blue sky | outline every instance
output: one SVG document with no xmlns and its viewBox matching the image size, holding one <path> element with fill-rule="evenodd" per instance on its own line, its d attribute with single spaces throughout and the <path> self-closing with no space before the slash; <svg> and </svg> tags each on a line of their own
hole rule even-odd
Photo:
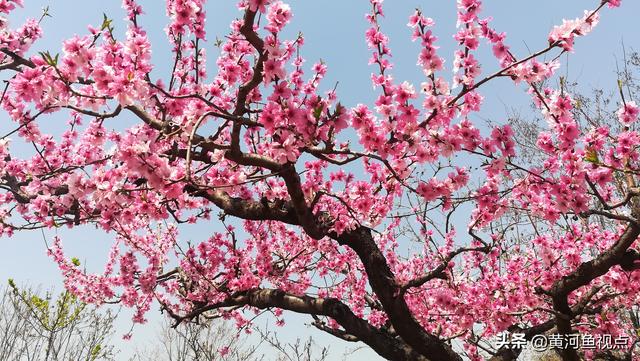
<svg viewBox="0 0 640 361">
<path fill-rule="evenodd" d="M 360 103 L 371 103 L 377 93 L 371 90 L 370 75 L 374 68 L 367 66 L 369 55 L 363 36 L 367 24 L 363 16 L 370 6 L 367 0 L 329 1 L 291 0 L 294 18 L 286 32 L 291 39 L 301 30 L 305 36 L 305 46 L 302 53 L 309 67 L 320 58 L 328 65 L 328 73 L 323 84 L 324 89 L 332 88 L 339 80 L 338 93 L 341 103 L 351 106 Z M 567 74 L 570 81 L 578 81 L 583 91 L 595 87 L 610 90 L 616 90 L 616 58 L 621 60 L 623 40 L 628 50 L 640 48 L 636 18 L 640 11 L 640 1 L 624 0 L 621 9 L 604 9 L 599 25 L 592 34 L 578 40 L 573 54 L 563 58 L 561 73 Z M 493 26 L 499 31 L 506 31 L 509 44 L 516 55 L 521 56 L 546 46 L 548 33 L 554 24 L 559 24 L 562 19 L 582 16 L 583 10 L 597 6 L 598 0 L 548 0 L 526 1 L 485 0 L 483 15 L 493 15 Z M 451 35 L 455 30 L 455 0 L 389 0 L 385 3 L 386 17 L 382 22 L 383 29 L 390 37 L 395 67 L 392 72 L 396 80 L 408 80 L 418 86 L 424 77 L 416 64 L 419 44 L 411 42 L 407 19 L 414 7 L 420 7 L 427 16 L 434 18 L 442 56 L 447 59 L 447 72 L 455 45 Z M 117 34 L 125 30 L 124 13 L 118 0 L 25 0 L 25 8 L 17 10 L 11 17 L 12 26 L 19 25 L 25 17 L 39 17 L 41 8 L 48 6 L 53 17 L 44 19 L 45 37 L 34 46 L 33 50 L 59 52 L 63 40 L 75 34 L 87 34 L 86 25 L 101 25 L 103 12 L 113 19 Z M 46 257 L 42 233 L 38 232 L 17 233 L 13 238 L 0 238 L 0 283 L 11 277 L 20 283 L 60 286 L 60 276 L 55 265 Z M 503 122 L 514 108 L 525 115 L 530 112 L 529 95 L 506 79 L 497 79 L 483 89 L 486 101 L 482 111 L 474 116 L 475 120 Z M 163 29 L 169 21 L 165 18 L 164 1 L 140 1 L 146 13 L 141 18 L 141 24 L 148 32 L 153 43 L 154 77 L 167 77 L 171 64 L 171 55 Z M 88 228 L 76 230 L 59 230 L 69 254 L 77 256 L 91 269 L 100 269 L 110 244 L 110 236 Z M 209 61 L 209 75 L 214 74 L 215 38 L 224 36 L 232 19 L 239 16 L 234 1 L 210 1 L 207 6 L 207 25 Z M 307 318 L 291 317 L 281 332 L 285 338 L 294 339 L 298 335 L 312 332 L 320 343 L 331 343 L 336 358 L 346 346 L 300 323 Z M 188 228 L 181 234 L 183 240 L 204 238 L 218 225 L 211 223 Z M 491 72 L 498 67 L 487 46 L 481 46 L 479 57 L 485 72 Z M 136 326 L 133 344 L 142 344 L 153 337 L 153 327 Z M 50 129 L 62 129 L 65 120 L 60 117 L 47 118 Z M 6 114 L 0 114 L 0 131 L 12 126 Z M 372 354 L 362 350 L 349 359 L 371 360 Z M 126 332 L 131 324 L 125 315 L 120 322 L 120 334 Z M 48 239 L 55 233 L 48 230 L 45 235 Z M 153 318 L 157 318 L 158 312 L 152 310 Z"/>
</svg>

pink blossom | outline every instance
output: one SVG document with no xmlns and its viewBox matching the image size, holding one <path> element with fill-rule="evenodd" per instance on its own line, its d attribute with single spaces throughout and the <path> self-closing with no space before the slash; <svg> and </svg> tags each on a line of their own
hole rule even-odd
<svg viewBox="0 0 640 361">
<path fill-rule="evenodd" d="M 292 16 L 291 10 L 289 6 L 281 1 L 276 1 L 270 5 L 266 16 L 269 22 L 266 28 L 270 31 L 276 33 L 282 30 L 282 29 L 290 20 Z"/>
<path fill-rule="evenodd" d="M 621 123 L 627 126 L 637 121 L 638 117 L 640 113 L 640 108 L 636 105 L 635 101 L 630 101 L 625 103 L 624 103 L 622 107 L 616 112 L 618 119 Z"/>
<path fill-rule="evenodd" d="M 620 0 L 607 0 L 608 6 L 612 8 L 618 7 L 620 6 L 622 1 Z"/>
<path fill-rule="evenodd" d="M 248 0 L 249 6 L 249 10 L 256 12 L 259 11 L 262 13 L 266 13 L 266 6 L 270 4 L 271 0 Z"/>
</svg>

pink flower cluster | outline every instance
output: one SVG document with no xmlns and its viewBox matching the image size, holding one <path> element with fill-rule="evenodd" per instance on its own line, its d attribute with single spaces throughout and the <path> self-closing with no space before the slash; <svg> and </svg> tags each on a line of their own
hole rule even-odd
<svg viewBox="0 0 640 361">
<path fill-rule="evenodd" d="M 624 103 L 622 107 L 616 112 L 618 118 L 621 123 L 628 126 L 637 121 L 638 117 L 640 113 L 640 109 L 633 100 L 628 102 Z"/>
</svg>

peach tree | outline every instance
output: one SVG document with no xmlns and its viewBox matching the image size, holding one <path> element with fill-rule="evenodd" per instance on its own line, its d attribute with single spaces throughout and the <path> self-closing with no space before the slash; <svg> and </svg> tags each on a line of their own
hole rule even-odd
<svg viewBox="0 0 640 361">
<path fill-rule="evenodd" d="M 580 106 L 561 85 L 552 87 L 560 56 L 597 25 L 602 11 L 620 6 L 620 0 L 593 1 L 593 9 L 550 29 L 547 46 L 522 57 L 511 52 L 505 35 L 481 11 L 481 0 L 457 0 L 457 49 L 447 61 L 439 51 L 433 20 L 419 9 L 409 15 L 408 25 L 418 46 L 417 63 L 425 75 L 416 85 L 394 79 L 389 39 L 382 28 L 383 0 L 371 0 L 366 34 L 376 102 L 344 106 L 336 90 L 325 92 L 319 88 L 328 66 L 320 61 L 308 67 L 302 57 L 303 35 L 287 39 L 282 32 L 293 15 L 290 6 L 279 0 L 241 0 L 229 33 L 218 42 L 220 57 L 210 61 L 205 50 L 213 44 L 205 29 L 205 0 L 166 0 L 171 71 L 164 79 L 152 77 L 151 44 L 139 18 L 144 9 L 134 0 L 122 0 L 127 16 L 125 36 L 115 36 L 111 19 L 63 42 L 60 52 L 37 48 L 37 40 L 44 35 L 36 18 L 13 29 L 3 17 L 0 22 L 0 69 L 6 82 L 2 95 L 3 122 L 15 125 L 0 141 L 0 233 L 7 235 L 30 229 L 77 228 L 91 224 L 112 236 L 114 242 L 102 273 L 89 273 L 65 253 L 59 236 L 47 248 L 64 276 L 66 288 L 84 302 L 99 304 L 115 302 L 135 310 L 134 322 L 145 323 L 145 314 L 156 304 L 178 324 L 213 317 L 231 318 L 243 328 L 260 309 L 270 312 L 282 323 L 285 311 L 306 314 L 313 326 L 342 340 L 363 342 L 384 358 L 396 360 L 516 360 L 521 350 L 489 342 L 504 332 L 519 332 L 527 341 L 540 334 L 605 334 L 628 337 L 627 352 L 631 354 L 638 338 L 639 258 L 640 212 L 638 107 L 629 96 L 619 98 L 616 124 L 586 128 L 578 125 Z M 484 126 L 469 118 L 483 107 L 482 85 L 504 76 L 526 90 L 548 125 L 535 136 L 542 155 L 536 162 L 522 162 L 510 125 Z M 185 247 L 178 245 L 182 223 L 198 223 L 210 231 Z M 48 134 L 40 129 L 56 113 L 68 119 L 59 135 Z M 564 359 L 592 358 L 599 350 L 561 350 Z M 490 47 L 496 61 L 482 66 L 477 59 L 479 48 Z M 0 12 L 8 16 L 23 0 L 0 0 Z M 19 142 L 33 148 L 32 154 L 12 150 Z M 115 127 L 119 119 L 133 120 L 132 127 Z M 207 73 L 207 62 L 216 64 L 214 74 Z M 527 230 L 522 238 L 515 225 Z"/>
</svg>

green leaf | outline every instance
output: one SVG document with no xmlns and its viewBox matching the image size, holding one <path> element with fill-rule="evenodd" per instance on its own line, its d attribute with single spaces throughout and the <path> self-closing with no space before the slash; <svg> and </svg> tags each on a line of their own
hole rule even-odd
<svg viewBox="0 0 640 361">
<path fill-rule="evenodd" d="M 112 20 L 107 17 L 106 13 L 103 13 L 103 22 L 101 26 L 101 30 L 109 29 L 110 31 L 112 28 Z"/>
<path fill-rule="evenodd" d="M 49 12 L 50 9 L 49 6 L 47 6 L 42 8 L 42 15 L 43 19 L 45 17 L 52 17 L 52 16 Z"/>
<path fill-rule="evenodd" d="M 585 155 L 584 160 L 591 163 L 595 163 L 595 164 L 599 163 L 598 153 L 595 150 L 591 149 L 587 149 L 585 153 Z"/>
<path fill-rule="evenodd" d="M 319 107 L 314 108 L 314 110 L 313 114 L 316 121 L 320 119 L 321 115 L 322 115 L 323 107 L 322 105 L 317 106 Z"/>
<path fill-rule="evenodd" d="M 77 267 L 78 265 L 79 267 L 81 263 L 78 258 L 74 257 L 71 260 L 71 262 Z"/>
<path fill-rule="evenodd" d="M 101 346 L 102 345 L 98 344 L 92 349 L 91 354 L 91 360 L 95 360 L 99 355 L 101 350 Z"/>
<path fill-rule="evenodd" d="M 56 54 L 54 58 L 48 51 L 44 52 L 39 52 L 43 59 L 48 65 L 53 66 L 57 66 L 58 61 L 59 57 L 59 54 Z"/>
</svg>

